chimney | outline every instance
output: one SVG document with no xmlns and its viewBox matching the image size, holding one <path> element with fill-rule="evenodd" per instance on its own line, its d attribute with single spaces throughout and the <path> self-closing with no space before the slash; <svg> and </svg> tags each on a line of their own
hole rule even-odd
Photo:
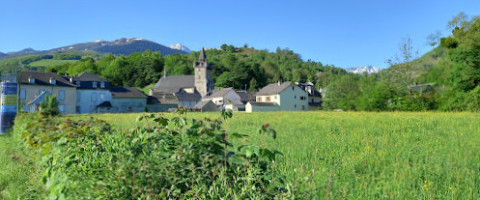
<svg viewBox="0 0 480 200">
<path fill-rule="evenodd" d="M 281 81 L 278 81 L 277 84 L 279 87 L 281 85 Z"/>
</svg>

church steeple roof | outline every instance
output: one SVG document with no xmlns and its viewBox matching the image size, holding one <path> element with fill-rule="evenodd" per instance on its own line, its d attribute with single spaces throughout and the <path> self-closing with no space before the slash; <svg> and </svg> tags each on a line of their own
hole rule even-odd
<svg viewBox="0 0 480 200">
<path fill-rule="evenodd" d="M 206 61 L 206 57 L 204 48 L 202 46 L 201 52 L 200 50 L 199 61 Z"/>
</svg>

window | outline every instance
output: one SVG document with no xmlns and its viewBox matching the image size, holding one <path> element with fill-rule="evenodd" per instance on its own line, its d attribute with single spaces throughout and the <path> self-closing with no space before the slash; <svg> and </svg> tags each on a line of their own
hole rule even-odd
<svg viewBox="0 0 480 200">
<path fill-rule="evenodd" d="M 296 99 L 296 95 L 295 94 L 294 99 Z"/>
<path fill-rule="evenodd" d="M 64 113 L 65 111 L 65 105 L 59 105 L 58 108 L 61 113 Z"/>
<path fill-rule="evenodd" d="M 25 98 L 26 100 L 26 89 L 24 88 L 23 87 L 20 91 L 20 99 L 24 100 Z"/>
<path fill-rule="evenodd" d="M 100 88 L 105 88 L 105 82 L 100 82 Z"/>
<path fill-rule="evenodd" d="M 60 101 L 65 100 L 65 90 L 59 90 L 58 93 L 59 100 L 62 100 Z"/>
<path fill-rule="evenodd" d="M 274 96 L 274 99 L 277 99 L 277 96 Z"/>
<path fill-rule="evenodd" d="M 266 101 L 271 101 L 270 97 L 266 97 Z"/>
<path fill-rule="evenodd" d="M 93 88 L 97 88 L 97 82 L 92 82 L 92 86 Z"/>
<path fill-rule="evenodd" d="M 305 110 L 305 106 L 303 104 L 302 106 L 302 110 Z"/>
<path fill-rule="evenodd" d="M 257 99 L 258 102 L 261 102 L 262 100 L 261 96 L 260 98 L 259 96 Z"/>
<path fill-rule="evenodd" d="M 55 85 L 56 84 L 56 80 L 54 78 L 50 78 L 49 80 L 50 84 Z"/>
<path fill-rule="evenodd" d="M 292 86 L 292 90 L 294 90 L 294 86 Z"/>
<path fill-rule="evenodd" d="M 294 107 L 296 108 L 297 107 L 295 103 Z"/>
<path fill-rule="evenodd" d="M 304 96 L 300 96 L 300 100 L 305 100 L 307 98 Z"/>
<path fill-rule="evenodd" d="M 81 86 L 80 81 L 76 81 L 76 86 L 79 87 Z"/>
<path fill-rule="evenodd" d="M 188 106 L 190 107 L 194 106 L 192 104 L 194 103 L 191 101 L 189 101 Z"/>
</svg>

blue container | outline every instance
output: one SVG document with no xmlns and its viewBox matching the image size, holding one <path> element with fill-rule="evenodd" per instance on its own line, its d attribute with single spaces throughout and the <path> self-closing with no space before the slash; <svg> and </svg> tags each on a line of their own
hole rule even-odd
<svg viewBox="0 0 480 200">
<path fill-rule="evenodd" d="M 16 115 L 16 113 L 0 113 L 0 133 L 6 133 L 13 127 L 13 123 Z"/>
<path fill-rule="evenodd" d="M 1 84 L 1 88 L 2 94 L 7 95 L 16 95 L 17 93 L 17 83 L 13 82 L 2 82 Z"/>
<path fill-rule="evenodd" d="M 0 134 L 2 133 L 6 133 L 7 131 L 13 127 L 13 123 L 16 115 L 17 105 L 17 83 L 13 82 L 1 82 L 0 85 L 0 94 L 1 92 L 0 99 Z"/>
<path fill-rule="evenodd" d="M 4 105 L 0 107 L 0 112 L 3 113 L 16 113 L 17 110 L 17 106 L 15 105 Z"/>
</svg>

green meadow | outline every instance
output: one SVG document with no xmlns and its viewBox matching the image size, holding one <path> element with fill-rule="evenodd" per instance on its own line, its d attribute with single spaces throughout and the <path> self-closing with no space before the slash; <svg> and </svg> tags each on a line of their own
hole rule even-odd
<svg viewBox="0 0 480 200">
<path fill-rule="evenodd" d="M 260 112 L 258 113 L 235 113 L 228 123 L 228 133 L 238 133 L 251 135 L 246 139 L 239 139 L 231 142 L 238 144 L 246 143 L 257 144 L 278 150 L 284 154 L 276 163 L 276 167 L 286 177 L 286 181 L 298 191 L 311 194 L 313 199 L 480 199 L 480 122 L 480 115 L 473 113 L 411 112 Z M 28 180 L 37 173 L 29 168 L 19 168 L 14 166 L 24 166 L 29 160 L 22 157 L 21 142 L 16 135 L 7 134 L 0 136 L 0 147 L 2 166 L 0 177 L 0 197 L 15 197 L 14 192 L 15 185 Z M 116 128 L 126 130 L 135 127 L 135 119 L 142 114 L 117 114 L 71 115 L 64 117 L 74 119 L 92 117 L 106 120 Z M 258 128 L 266 123 L 277 132 L 277 140 L 257 134 Z M 186 113 L 187 117 L 199 119 L 206 118 L 220 118 L 220 113 Z M 33 189 L 19 187 L 24 193 Z M 163 114 L 167 117 L 172 117 L 178 114 Z"/>
<path fill-rule="evenodd" d="M 45 59 L 37 61 L 30 63 L 29 62 L 29 66 L 34 67 L 47 67 L 61 65 L 67 63 L 71 63 L 78 62 L 78 60 L 64 60 L 48 59 Z"/>
<path fill-rule="evenodd" d="M 251 142 L 266 145 L 280 151 L 284 154 L 278 163 L 278 167 L 292 184 L 298 186 L 299 190 L 310 190 L 318 198 L 327 198 L 370 199 L 374 198 L 415 199 L 423 198 L 432 199 L 480 199 L 480 115 L 473 113 L 407 112 L 296 112 L 265 112 L 261 113 L 236 113 L 228 123 L 228 133 L 250 134 L 249 141 L 233 141 L 237 143 Z M 134 119 L 140 114 L 102 114 L 94 116 L 112 123 L 117 127 L 127 129 L 135 126 Z M 255 133 L 263 123 L 269 123 L 272 128 L 276 130 L 278 135 L 276 141 L 268 137 L 263 138 Z M 187 113 L 188 118 L 219 118 L 219 113 Z"/>
</svg>

